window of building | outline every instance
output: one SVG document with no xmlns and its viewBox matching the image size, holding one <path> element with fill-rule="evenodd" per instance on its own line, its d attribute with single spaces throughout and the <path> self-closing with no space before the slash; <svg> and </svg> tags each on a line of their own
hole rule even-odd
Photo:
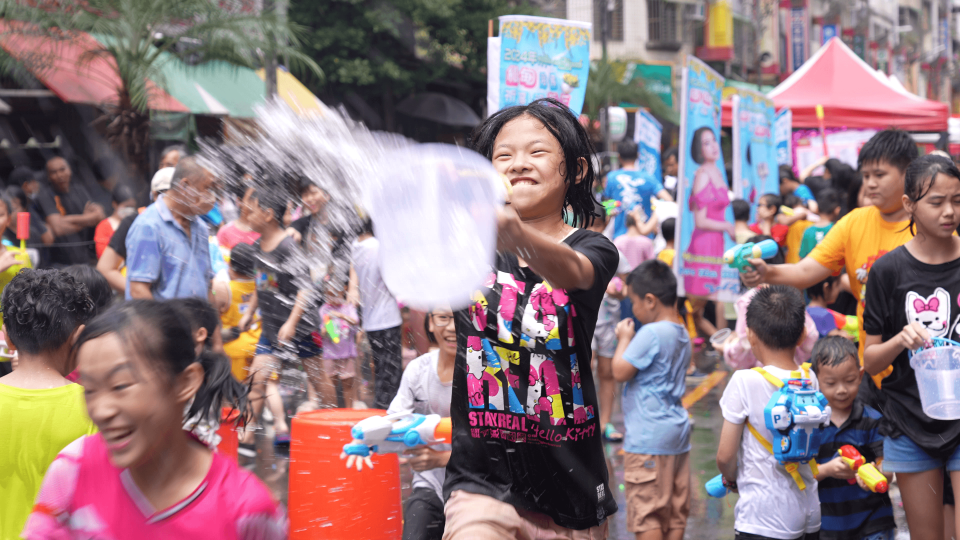
<svg viewBox="0 0 960 540">
<path fill-rule="evenodd" d="M 664 0 L 647 0 L 648 18 L 648 37 L 650 45 L 657 47 L 667 47 L 672 48 L 680 44 L 679 31 L 681 21 L 682 7 L 674 3 Z"/>
<path fill-rule="evenodd" d="M 602 40 L 603 24 L 602 14 L 604 9 L 614 8 L 609 13 L 608 18 L 609 28 L 607 37 L 608 41 L 617 42 L 622 42 L 624 38 L 623 0 L 591 0 L 593 3 L 593 32 L 594 40 L 598 42 Z"/>
</svg>

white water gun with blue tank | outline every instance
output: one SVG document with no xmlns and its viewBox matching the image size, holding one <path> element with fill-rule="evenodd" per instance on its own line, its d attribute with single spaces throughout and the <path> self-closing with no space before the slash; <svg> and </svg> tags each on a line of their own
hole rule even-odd
<svg viewBox="0 0 960 540">
<path fill-rule="evenodd" d="M 400 453 L 416 447 L 450 443 L 452 428 L 450 418 L 434 414 L 426 415 L 409 412 L 401 412 L 384 416 L 373 416 L 359 422 L 351 428 L 352 441 L 344 446 L 339 459 L 346 459 L 347 469 L 356 464 L 357 470 L 362 470 L 364 462 L 368 468 L 374 468 L 369 456 L 373 453 Z"/>
</svg>

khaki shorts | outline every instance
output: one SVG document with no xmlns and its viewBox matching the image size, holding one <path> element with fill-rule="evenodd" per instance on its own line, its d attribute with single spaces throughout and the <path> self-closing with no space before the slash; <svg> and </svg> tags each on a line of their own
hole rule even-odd
<svg viewBox="0 0 960 540">
<path fill-rule="evenodd" d="M 471 493 L 461 490 L 453 491 L 445 505 L 445 525 L 443 540 L 501 540 L 505 539 L 528 540 L 604 540 L 607 536 L 608 522 L 585 530 L 577 530 L 565 528 L 558 525 L 547 515 L 520 509 L 489 496 Z"/>
<path fill-rule="evenodd" d="M 663 531 L 686 528 L 689 511 L 690 485 L 689 453 L 674 455 L 652 455 L 625 453 L 624 466 L 625 487 L 627 508 L 627 527 L 630 532 L 639 533 L 659 529 Z"/>
</svg>

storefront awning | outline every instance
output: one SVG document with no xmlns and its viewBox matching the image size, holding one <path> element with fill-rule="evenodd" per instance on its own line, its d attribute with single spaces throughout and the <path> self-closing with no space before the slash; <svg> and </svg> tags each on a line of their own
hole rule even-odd
<svg viewBox="0 0 960 540">
<path fill-rule="evenodd" d="M 0 20 L 0 46 L 14 58 L 18 60 L 44 85 L 65 102 L 99 105 L 106 103 L 116 104 L 118 100 L 118 90 L 121 86 L 115 63 L 112 59 L 102 56 L 86 58 L 85 53 L 99 49 L 101 45 L 88 34 L 80 33 L 63 40 L 54 40 L 41 36 L 30 35 L 29 31 L 16 31 L 12 23 Z M 148 106 L 154 110 L 176 112 L 190 112 L 187 107 L 151 81 L 147 81 L 149 92 Z"/>
<path fill-rule="evenodd" d="M 294 76 L 284 67 L 277 68 L 277 93 L 280 98 L 299 114 L 304 115 L 314 113 L 318 113 L 322 114 L 326 108 L 321 101 Z M 262 69 L 256 71 L 261 80 L 265 80 L 265 71 Z"/>
</svg>

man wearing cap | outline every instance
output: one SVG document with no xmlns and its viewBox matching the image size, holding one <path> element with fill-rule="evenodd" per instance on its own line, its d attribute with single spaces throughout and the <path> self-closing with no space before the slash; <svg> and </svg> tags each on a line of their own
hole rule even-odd
<svg viewBox="0 0 960 540">
<path fill-rule="evenodd" d="M 66 160 L 61 157 L 54 157 L 47 161 L 46 170 L 50 185 L 41 189 L 37 196 L 36 203 L 39 213 L 55 236 L 55 242 L 50 251 L 52 264 L 56 266 L 67 266 L 75 264 L 87 264 L 94 259 L 93 237 L 94 229 L 105 217 L 103 207 L 91 201 L 89 194 L 84 187 L 72 182 L 72 171 Z"/>
<path fill-rule="evenodd" d="M 121 272 L 127 256 L 126 241 L 128 233 L 138 214 L 133 214 L 121 220 L 97 264 L 97 270 L 103 275 L 114 290 L 120 293 L 124 293 L 126 289 L 126 276 Z M 150 200 L 155 201 L 158 197 L 169 189 L 174 171 L 174 167 L 160 168 L 155 174 L 150 184 Z M 139 209 L 141 213 L 147 208 L 143 207 Z"/>
<path fill-rule="evenodd" d="M 153 299 L 162 300 L 191 297 L 207 298 L 213 273 L 209 253 L 208 226 L 198 217 L 210 211 L 216 200 L 215 192 L 216 184 L 214 176 L 193 157 L 186 157 L 180 160 L 168 183 L 164 177 L 154 179 L 150 189 L 164 192 L 134 221 L 126 237 L 127 263 L 127 278 L 125 294 L 127 299 Z"/>
</svg>

